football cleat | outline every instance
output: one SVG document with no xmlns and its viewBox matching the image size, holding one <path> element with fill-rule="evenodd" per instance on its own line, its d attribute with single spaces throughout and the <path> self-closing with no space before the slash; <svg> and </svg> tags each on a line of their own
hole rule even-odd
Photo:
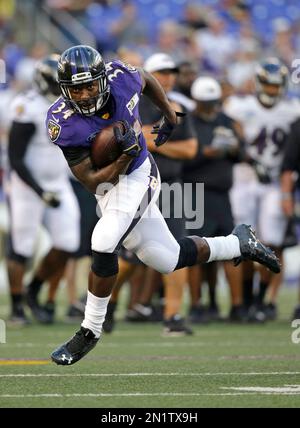
<svg viewBox="0 0 300 428">
<path fill-rule="evenodd" d="M 300 319 L 300 304 L 298 304 L 295 308 L 293 312 L 291 320 Z"/>
<path fill-rule="evenodd" d="M 250 260 L 255 261 L 265 266 L 273 272 L 275 273 L 279 273 L 281 269 L 280 263 L 274 252 L 268 247 L 262 244 L 256 237 L 254 232 L 249 225 L 242 224 L 235 227 L 232 234 L 238 237 L 240 245 L 241 256 L 233 260 L 236 266 L 242 261 L 245 260 Z"/>
<path fill-rule="evenodd" d="M 66 316 L 66 322 L 70 323 L 74 322 L 79 323 L 81 323 L 84 318 L 84 305 L 82 302 L 78 301 L 73 304 L 69 306 Z"/>
<path fill-rule="evenodd" d="M 29 292 L 26 293 L 25 297 L 27 304 L 31 310 L 32 314 L 37 321 L 43 324 L 49 324 L 53 322 L 53 318 L 46 309 L 41 306 L 38 302 L 37 297 L 33 294 Z"/>
<path fill-rule="evenodd" d="M 95 337 L 94 333 L 90 330 L 82 327 L 69 341 L 62 345 L 54 351 L 51 355 L 52 361 L 59 365 L 72 365 L 78 361 L 94 348 L 97 343 L 99 339 Z"/>
<path fill-rule="evenodd" d="M 164 321 L 164 323 L 163 336 L 176 337 L 184 336 L 187 335 L 191 335 L 193 334 L 193 330 L 189 327 L 186 325 L 184 320 L 180 315 L 176 314 Z"/>
<path fill-rule="evenodd" d="M 229 316 L 228 317 L 228 321 L 236 323 L 243 323 L 247 321 L 247 315 L 246 311 L 242 305 L 233 305 L 230 310 Z"/>
<path fill-rule="evenodd" d="M 30 322 L 26 316 L 24 309 L 22 304 L 18 304 L 13 307 L 12 312 L 10 317 L 7 321 L 7 325 L 11 326 L 12 327 L 20 327 L 30 325 Z"/>
</svg>

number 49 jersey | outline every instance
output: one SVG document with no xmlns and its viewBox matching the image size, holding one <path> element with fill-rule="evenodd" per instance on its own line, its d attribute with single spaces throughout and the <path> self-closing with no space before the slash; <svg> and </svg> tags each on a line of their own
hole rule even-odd
<svg viewBox="0 0 300 428">
<path fill-rule="evenodd" d="M 141 124 L 138 107 L 142 89 L 142 83 L 140 73 L 135 68 L 120 61 L 113 61 L 106 64 L 107 75 L 111 94 L 107 103 L 100 111 L 93 115 L 88 117 L 81 114 L 70 108 L 61 97 L 52 105 L 48 111 L 46 124 L 50 140 L 61 148 L 72 147 L 78 147 L 89 148 L 95 135 L 103 129 L 117 121 L 126 120 L 134 129 L 138 137 L 142 149 L 138 157 L 133 159 L 127 171 L 127 175 L 143 163 L 148 154 L 144 137 L 141 131 Z"/>
<path fill-rule="evenodd" d="M 249 156 L 260 164 L 264 166 L 272 180 L 277 181 L 279 177 L 284 150 L 287 138 L 290 131 L 290 126 L 300 115 L 300 103 L 296 100 L 282 100 L 272 108 L 264 108 L 259 102 L 255 96 L 250 95 L 245 97 L 238 97 L 234 96 L 228 99 L 225 105 L 225 109 L 226 113 L 241 123 L 243 129 L 246 142 L 246 149 Z"/>
</svg>

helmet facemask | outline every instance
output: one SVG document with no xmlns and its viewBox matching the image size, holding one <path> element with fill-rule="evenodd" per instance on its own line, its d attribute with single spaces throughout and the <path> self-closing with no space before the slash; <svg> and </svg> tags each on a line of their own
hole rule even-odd
<svg viewBox="0 0 300 428">
<path fill-rule="evenodd" d="M 256 94 L 259 101 L 262 105 L 268 108 L 272 108 L 282 99 L 285 94 L 287 88 L 288 72 L 287 68 L 278 61 L 272 60 L 269 62 L 267 62 L 263 65 L 258 67 L 255 78 Z M 267 92 L 265 86 L 269 86 L 278 87 L 277 93 L 272 94 Z"/>
<path fill-rule="evenodd" d="M 52 54 L 38 62 L 35 69 L 34 74 L 33 83 L 38 92 L 45 97 L 52 103 L 60 96 L 60 89 L 57 80 L 57 66 L 59 58 L 59 55 L 55 54 Z"/>
<path fill-rule="evenodd" d="M 285 86 L 283 86 L 279 84 L 272 84 L 272 85 L 277 86 L 278 86 L 278 91 L 276 95 L 274 93 L 274 95 L 267 93 L 265 89 L 264 88 L 265 85 L 271 85 L 271 84 L 266 82 L 260 82 L 257 78 L 256 85 L 256 89 L 257 97 L 261 104 L 265 106 L 266 107 L 271 108 L 275 106 L 283 97 L 285 93 Z"/>
<path fill-rule="evenodd" d="M 110 93 L 110 87 L 107 83 L 107 77 L 103 72 L 103 75 L 99 77 L 94 79 L 90 79 L 82 81 L 78 81 L 78 83 L 71 85 L 61 83 L 60 86 L 64 99 L 76 110 L 81 114 L 85 116 L 91 116 L 95 114 L 99 110 L 107 103 Z M 87 84 L 94 81 L 98 81 L 98 94 L 95 96 L 88 99 L 83 100 L 79 101 L 75 101 L 72 97 L 70 90 L 70 88 L 75 87 L 78 85 Z"/>
</svg>

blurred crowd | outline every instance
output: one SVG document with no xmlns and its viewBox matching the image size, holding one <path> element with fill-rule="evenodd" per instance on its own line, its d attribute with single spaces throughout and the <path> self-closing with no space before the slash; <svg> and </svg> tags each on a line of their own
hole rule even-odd
<svg viewBox="0 0 300 428">
<path fill-rule="evenodd" d="M 69 13 L 84 25 L 95 39 L 95 45 L 106 58 L 110 58 L 117 53 L 120 48 L 136 52 L 141 58 L 141 63 L 154 52 L 164 52 L 172 56 L 176 62 L 193 60 L 201 72 L 211 74 L 219 78 L 227 78 L 237 92 L 244 93 L 248 91 L 255 63 L 260 57 L 273 55 L 282 59 L 290 68 L 300 49 L 300 7 L 296 0 L 283 1 L 279 0 L 262 1 L 252 0 L 172 0 L 165 2 L 157 0 L 106 0 L 90 1 L 58 0 L 30 1 L 25 2 L 1 1 L 0 9 L 1 56 L 6 62 L 8 82 L 12 77 L 25 82 L 30 80 L 30 71 L 35 60 L 42 57 L 49 48 L 38 40 L 33 40 L 33 46 L 24 46 L 18 32 L 18 22 L 14 17 L 18 17 L 18 3 L 33 3 L 36 14 L 44 6 L 51 17 L 63 12 Z M 79 35 L 71 34 L 70 43 L 76 44 L 76 36 L 80 42 Z M 71 30 L 60 23 L 62 32 L 67 35 Z"/>
<path fill-rule="evenodd" d="M 96 47 L 107 61 L 117 58 L 134 66 L 143 66 L 159 80 L 171 100 L 191 117 L 191 127 L 186 126 L 175 138 L 178 150 L 175 154 L 163 148 L 157 153 L 154 147 L 149 145 L 161 167 L 162 181 L 168 183 L 207 182 L 205 209 L 212 220 L 202 233 L 227 234 L 236 221 L 241 220 L 235 205 L 239 197 L 231 199 L 238 183 L 239 192 L 245 192 L 239 171 L 234 174 L 235 165 L 246 161 L 243 145 L 247 138 L 247 111 L 242 117 L 243 100 L 256 94 L 255 78 L 258 63 L 267 58 L 277 58 L 292 76 L 295 69 L 295 60 L 300 56 L 300 6 L 297 0 L 272 0 L 268 1 L 248 0 L 172 0 L 164 2 L 157 0 L 58 0 L 28 1 L 37 11 L 43 8 L 51 19 L 61 13 L 68 13 L 91 33 Z M 219 266 L 215 263 L 204 267 L 197 267 L 166 277 L 144 266 L 132 255 L 122 251 L 120 262 L 120 276 L 108 309 L 108 314 L 104 329 L 108 332 L 113 330 L 119 291 L 124 282 L 129 281 L 131 290 L 125 319 L 130 322 L 164 322 L 165 332 L 176 335 L 191 334 L 192 330 L 182 318 L 182 305 L 185 286 L 189 284 L 189 299 L 188 318 L 191 323 L 199 324 L 222 320 L 216 289 Z M 11 128 L 10 105 L 17 94 L 30 88 L 34 79 L 38 62 L 54 50 L 59 53 L 59 49 L 41 40 L 35 40 L 32 46 L 24 45 L 17 29 L 21 1 L 0 1 L 0 55 L 5 64 L 5 79 L 0 80 L 0 129 L 2 166 L 7 164 L 7 141 Z M 95 202 L 85 194 L 80 185 L 70 177 L 81 211 L 81 248 L 50 281 L 47 302 L 42 306 L 37 300 L 41 284 L 31 284 L 34 298 L 26 300 L 35 318 L 42 323 L 54 322 L 56 290 L 62 278 L 68 285 L 68 319 L 81 319 L 84 312 L 84 296 L 81 300 L 76 289 L 76 277 L 84 278 L 88 271 L 88 261 L 82 265 L 79 261 L 88 258 L 90 234 L 97 219 Z M 278 289 L 282 278 L 275 280 L 250 266 L 234 270 L 231 264 L 224 263 L 223 268 L 230 291 L 231 307 L 227 320 L 238 322 L 263 322 L 277 318 Z M 211 120 L 218 127 L 228 128 L 231 132 L 217 136 L 230 142 L 225 150 L 219 151 L 217 139 L 214 140 L 214 149 L 201 152 L 202 136 Z M 289 77 L 283 83 L 285 97 L 290 104 L 300 96 L 298 82 Z M 145 105 L 141 112 L 145 135 L 159 118 Z M 251 170 L 245 181 L 264 183 L 262 173 L 252 163 Z M 1 253 L 3 258 L 9 225 L 1 220 Z M 83 42 L 76 33 L 70 35 L 70 29 L 61 25 L 61 32 L 74 43 Z M 292 239 L 286 246 L 297 245 L 299 240 L 290 227 L 283 239 Z M 300 116 L 300 109 L 296 100 L 289 119 L 292 123 Z M 217 113 L 202 105 L 203 101 L 216 101 Z M 2 185 L 1 219 L 7 216 Z M 184 230 L 178 230 L 179 219 L 175 226 L 168 224 L 174 234 L 185 235 Z M 207 304 L 203 303 L 202 286 L 207 283 L 208 295 Z M 206 98 L 205 92 L 212 81 L 213 98 Z M 158 53 L 167 54 L 172 62 L 166 65 L 164 57 L 154 56 Z M 214 175 L 211 162 L 206 170 L 205 159 L 211 161 L 216 158 Z M 210 80 L 193 85 L 199 77 L 209 76 Z M 214 211 L 224 213 L 224 219 L 214 218 Z M 297 305 L 293 316 L 300 316 L 300 309 Z M 85 211 L 89 203 L 89 222 Z M 196 156 L 197 162 L 186 163 Z M 181 152 L 178 143 L 185 144 Z M 165 162 L 175 157 L 176 162 Z M 282 248 L 282 242 L 273 245 Z M 78 274 L 78 269 L 83 269 L 84 273 Z"/>
</svg>

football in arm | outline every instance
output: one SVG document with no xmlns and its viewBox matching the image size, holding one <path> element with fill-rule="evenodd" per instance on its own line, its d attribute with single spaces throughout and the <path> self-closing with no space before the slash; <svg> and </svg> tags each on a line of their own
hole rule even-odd
<svg viewBox="0 0 300 428">
<path fill-rule="evenodd" d="M 122 134 L 124 130 L 122 122 L 116 122 L 108 126 L 100 131 L 95 137 L 92 143 L 91 148 L 91 158 L 93 163 L 96 168 L 102 168 L 112 163 L 122 154 L 122 150 L 120 144 L 118 144 L 115 138 L 113 128 L 116 126 L 120 127 Z"/>
</svg>

